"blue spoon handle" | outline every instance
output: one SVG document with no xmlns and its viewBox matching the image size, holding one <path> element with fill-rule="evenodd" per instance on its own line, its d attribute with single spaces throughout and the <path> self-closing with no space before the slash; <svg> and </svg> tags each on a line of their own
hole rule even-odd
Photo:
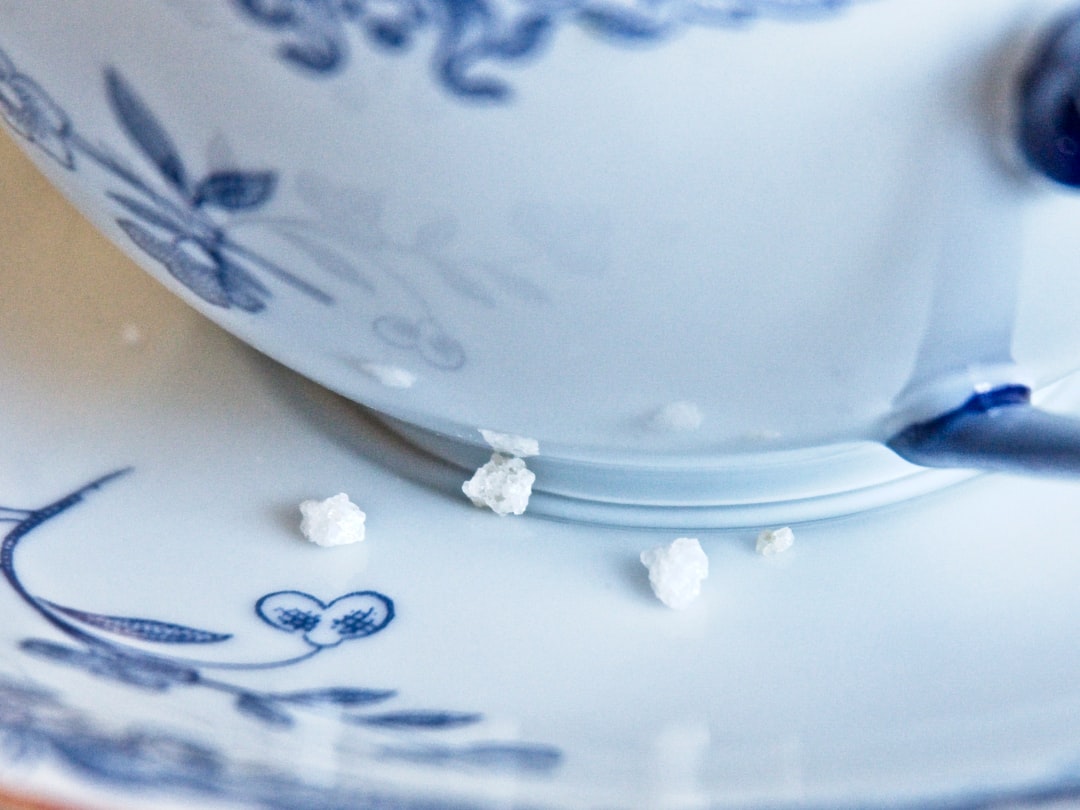
<svg viewBox="0 0 1080 810">
<path fill-rule="evenodd" d="M 1019 146 L 1031 168 L 1062 185 L 1075 188 L 1080 186 L 1080 110 L 1076 104 L 1080 99 L 1080 7 L 1061 16 L 1045 37 L 1021 77 L 1019 88 Z"/>
<path fill-rule="evenodd" d="M 1060 476 L 1080 476 L 1080 419 L 1046 412 L 1030 405 L 1030 389 L 1019 385 L 1008 385 L 974 395 L 960 407 L 932 420 L 910 425 L 886 443 L 891 449 L 905 459 L 921 466 L 979 469 Z"/>
</svg>

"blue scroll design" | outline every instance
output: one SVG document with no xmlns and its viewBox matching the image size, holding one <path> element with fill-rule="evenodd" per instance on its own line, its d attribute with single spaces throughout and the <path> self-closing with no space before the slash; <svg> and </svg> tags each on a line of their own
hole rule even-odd
<svg viewBox="0 0 1080 810">
<path fill-rule="evenodd" d="M 853 0 L 592 0 L 385 0 L 376 3 L 361 0 L 232 0 L 242 15 L 276 34 L 279 39 L 277 53 L 283 61 L 311 75 L 324 76 L 341 71 L 350 59 L 350 29 L 360 32 L 376 48 L 397 53 L 408 50 L 418 38 L 432 39 L 431 69 L 437 82 L 449 93 L 462 99 L 499 102 L 511 96 L 510 84 L 486 70 L 490 65 L 521 63 L 537 56 L 553 38 L 560 26 L 575 25 L 615 43 L 660 42 L 691 26 L 736 27 L 762 17 L 811 18 L 848 6 Z"/>
</svg>

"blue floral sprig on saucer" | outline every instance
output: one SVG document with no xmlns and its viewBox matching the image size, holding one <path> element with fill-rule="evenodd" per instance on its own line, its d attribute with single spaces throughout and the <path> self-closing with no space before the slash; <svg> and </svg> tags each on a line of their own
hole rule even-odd
<svg viewBox="0 0 1080 810">
<path fill-rule="evenodd" d="M 434 764 L 465 764 L 545 770 L 556 765 L 560 754 L 548 746 L 499 741 L 449 745 L 426 738 L 426 733 L 478 726 L 483 720 L 482 713 L 418 708 L 385 709 L 380 706 L 398 696 L 396 690 L 336 686 L 303 690 L 269 691 L 236 684 L 209 672 L 263 671 L 295 665 L 333 648 L 381 633 L 395 618 L 394 602 L 375 590 L 356 591 L 325 601 L 299 590 L 281 590 L 264 595 L 255 602 L 254 612 L 264 623 L 278 631 L 297 635 L 304 650 L 287 658 L 246 663 L 211 661 L 144 649 L 131 643 L 188 649 L 228 642 L 233 634 L 139 616 L 110 615 L 74 608 L 29 592 L 18 573 L 16 551 L 34 530 L 81 503 L 87 496 L 131 472 L 125 469 L 109 473 L 42 507 L 31 509 L 0 507 L 0 523 L 12 524 L 0 543 L 0 572 L 19 597 L 73 644 L 38 638 L 23 639 L 18 646 L 23 652 L 54 663 L 76 668 L 94 676 L 151 692 L 164 692 L 177 687 L 198 687 L 231 697 L 236 711 L 266 726 L 284 729 L 294 726 L 299 711 L 334 710 L 342 723 L 379 733 L 385 739 L 378 756 Z"/>
<path fill-rule="evenodd" d="M 379 810 L 493 810 L 506 807 L 505 801 L 432 799 L 430 793 L 405 784 L 395 788 L 367 779 L 367 770 L 359 759 L 349 761 L 349 773 L 330 785 L 325 778 L 309 781 L 311 774 L 307 767 L 283 769 L 281 765 L 250 762 L 239 757 L 235 751 L 216 740 L 151 727 L 117 728 L 114 720 L 73 704 L 56 691 L 31 681 L 0 676 L 0 759 L 32 768 L 50 760 L 81 780 L 90 780 L 112 791 L 121 790 L 146 800 L 145 791 L 167 791 L 174 797 L 271 810 Z M 482 760 L 483 748 L 477 745 L 471 759 L 461 764 L 479 763 L 492 768 L 497 759 Z M 539 768 L 552 765 L 550 754 L 544 762 L 536 761 Z"/>
</svg>

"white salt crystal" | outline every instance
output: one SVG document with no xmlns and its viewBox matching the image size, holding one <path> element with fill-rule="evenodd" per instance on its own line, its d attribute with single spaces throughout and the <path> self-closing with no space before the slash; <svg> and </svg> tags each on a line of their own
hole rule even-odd
<svg viewBox="0 0 1080 810">
<path fill-rule="evenodd" d="M 503 455 L 524 458 L 539 455 L 539 443 L 535 439 L 484 429 L 478 430 L 484 439 L 494 451 Z"/>
<path fill-rule="evenodd" d="M 696 538 L 680 537 L 668 545 L 661 545 L 641 553 L 640 560 L 648 569 L 650 584 L 654 593 L 661 602 L 674 609 L 685 609 L 699 596 L 702 582 L 708 575 L 708 558 Z"/>
<path fill-rule="evenodd" d="M 654 413 L 651 419 L 651 424 L 654 429 L 673 432 L 689 432 L 699 430 L 704 420 L 704 416 L 699 406 L 693 402 L 685 401 L 676 401 L 662 407 Z"/>
<path fill-rule="evenodd" d="M 794 535 L 790 527 L 764 530 L 758 535 L 756 543 L 756 551 L 763 556 L 774 556 L 787 550 L 793 545 Z"/>
<path fill-rule="evenodd" d="M 348 499 L 344 492 L 321 501 L 315 500 L 304 500 L 299 507 L 302 516 L 300 530 L 309 541 L 321 546 L 336 546 L 364 541 L 366 514 Z"/>
<path fill-rule="evenodd" d="M 416 375 L 406 369 L 397 366 L 372 363 L 364 363 L 359 367 L 363 372 L 386 387 L 400 389 L 406 389 L 412 387 L 416 381 Z"/>
<path fill-rule="evenodd" d="M 504 456 L 497 452 L 492 454 L 491 459 L 476 471 L 472 478 L 463 484 L 462 490 L 475 505 L 488 507 L 497 514 L 502 515 L 512 514 L 519 515 L 525 511 L 536 475 L 528 469 L 521 458 Z"/>
</svg>

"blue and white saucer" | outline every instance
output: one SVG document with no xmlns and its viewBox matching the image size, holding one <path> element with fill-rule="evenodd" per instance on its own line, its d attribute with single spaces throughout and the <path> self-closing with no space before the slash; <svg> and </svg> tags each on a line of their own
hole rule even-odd
<svg viewBox="0 0 1080 810">
<path fill-rule="evenodd" d="M 452 494 L 458 474 L 411 450 L 364 413 L 253 353 L 171 297 L 99 238 L 3 139 L 0 145 L 0 530 L 0 787 L 71 808 L 605 808 L 979 808 L 1080 806 L 1080 494 L 1077 484 L 986 476 L 893 508 L 795 527 L 795 547 L 774 559 L 755 554 L 753 529 L 702 532 L 712 571 L 699 601 L 684 612 L 668 610 L 652 597 L 637 554 L 675 534 L 495 516 Z M 367 512 L 367 541 L 325 550 L 301 539 L 297 504 L 344 491 Z"/>
</svg>

